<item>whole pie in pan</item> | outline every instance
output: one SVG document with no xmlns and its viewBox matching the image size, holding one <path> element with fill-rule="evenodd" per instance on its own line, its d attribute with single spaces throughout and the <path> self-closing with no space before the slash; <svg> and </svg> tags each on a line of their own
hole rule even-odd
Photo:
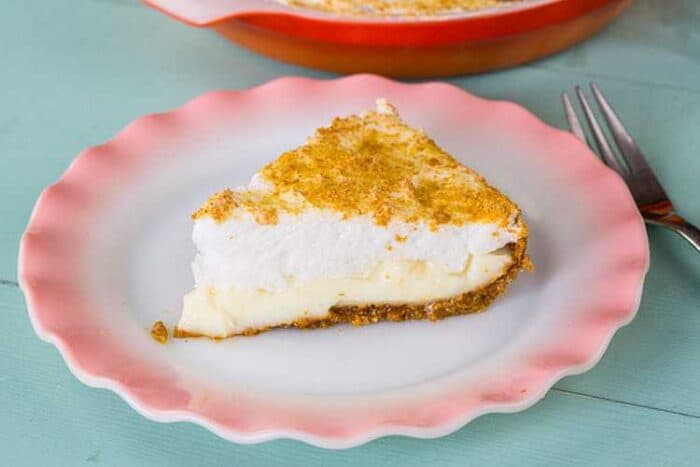
<svg viewBox="0 0 700 467">
<path fill-rule="evenodd" d="M 367 16 L 425 16 L 429 17 L 475 10 L 499 6 L 524 0 L 277 0 L 283 3 L 293 6 L 318 10 L 331 13 Z"/>
</svg>

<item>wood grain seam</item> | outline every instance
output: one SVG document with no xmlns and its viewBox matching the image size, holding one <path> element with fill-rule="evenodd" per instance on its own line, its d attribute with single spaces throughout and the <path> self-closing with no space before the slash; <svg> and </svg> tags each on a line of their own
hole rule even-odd
<svg viewBox="0 0 700 467">
<path fill-rule="evenodd" d="M 553 387 L 551 391 L 559 392 L 564 394 L 598 400 L 632 407 L 646 409 L 654 411 L 696 419 L 700 419 L 700 414 L 695 414 L 667 409 L 621 400 L 603 396 L 595 395 Z"/>
<path fill-rule="evenodd" d="M 547 72 L 555 74 L 564 74 L 572 76 L 581 76 L 592 79 L 601 79 L 641 87 L 649 87 L 658 88 L 669 91 L 687 93 L 695 95 L 700 94 L 700 90 L 677 85 L 660 83 L 655 82 L 629 78 L 615 75 L 596 72 L 592 72 L 588 70 L 580 70 L 564 68 L 537 63 L 531 63 L 524 66 L 534 70 Z"/>
</svg>

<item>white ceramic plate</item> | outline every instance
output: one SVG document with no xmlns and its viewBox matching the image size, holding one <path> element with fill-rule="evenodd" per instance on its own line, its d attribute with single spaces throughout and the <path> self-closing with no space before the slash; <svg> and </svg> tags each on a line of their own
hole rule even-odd
<svg viewBox="0 0 700 467">
<path fill-rule="evenodd" d="M 648 263 L 648 248 L 643 224 L 625 185 L 572 136 L 547 126 L 515 104 L 482 100 L 445 84 L 405 85 L 368 75 L 327 81 L 285 78 L 248 91 L 210 93 L 173 112 L 145 117 L 133 123 L 111 141 L 82 153 L 59 181 L 41 195 L 21 244 L 20 278 L 36 333 L 57 346 L 73 372 L 86 384 L 113 389 L 144 415 L 160 421 L 191 420 L 228 439 L 245 443 L 289 436 L 325 447 L 349 447 L 389 433 L 433 438 L 451 432 L 483 413 L 521 410 L 535 403 L 562 376 L 587 370 L 599 359 L 615 331 L 634 317 Z M 189 214 L 217 189 L 244 184 L 256 170 L 285 150 L 299 145 L 315 129 L 334 117 L 371 108 L 377 96 L 390 99 L 408 122 L 424 128 L 442 147 L 479 172 L 521 206 L 531 229 L 530 253 L 536 266 L 535 273 L 524 273 L 487 313 L 432 322 L 385 323 L 361 328 L 341 327 L 313 331 L 277 330 L 249 338 L 235 338 L 218 343 L 198 339 L 171 340 L 164 346 L 153 342 L 148 331 L 155 320 L 176 324 L 183 296 L 193 285 L 190 266 L 194 253 Z"/>
</svg>

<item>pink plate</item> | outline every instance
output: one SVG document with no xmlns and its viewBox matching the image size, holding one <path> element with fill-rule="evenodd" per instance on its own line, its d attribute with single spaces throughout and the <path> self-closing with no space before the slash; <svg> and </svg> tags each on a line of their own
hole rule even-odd
<svg viewBox="0 0 700 467">
<path fill-rule="evenodd" d="M 567 133 L 551 128 L 516 104 L 483 100 L 447 84 L 402 84 L 373 76 L 361 75 L 330 81 L 284 78 L 247 91 L 207 93 L 175 111 L 140 118 L 105 144 L 83 151 L 60 179 L 41 194 L 21 242 L 19 263 L 21 284 L 36 333 L 57 347 L 73 373 L 88 385 L 112 389 L 143 415 L 158 421 L 193 421 L 232 441 L 247 443 L 291 437 L 326 448 L 351 447 L 388 434 L 431 437 L 448 434 L 484 413 L 521 411 L 538 401 L 559 378 L 588 370 L 598 361 L 615 331 L 635 317 L 649 260 L 645 228 L 623 181 L 599 162 L 584 145 Z M 312 331 L 285 330 L 215 343 L 207 340 L 172 340 L 162 346 L 148 336 L 151 322 L 161 319 L 171 326 L 178 318 L 181 296 L 193 285 L 189 265 L 193 255 L 189 214 L 209 194 L 225 186 L 241 185 L 263 164 L 296 144 L 333 117 L 370 108 L 378 96 L 394 101 L 408 122 L 423 127 L 448 151 L 483 174 L 522 206 L 531 227 L 531 251 L 537 271 L 523 275 L 487 313 L 437 322 L 386 323 L 362 328 L 343 327 Z"/>
</svg>

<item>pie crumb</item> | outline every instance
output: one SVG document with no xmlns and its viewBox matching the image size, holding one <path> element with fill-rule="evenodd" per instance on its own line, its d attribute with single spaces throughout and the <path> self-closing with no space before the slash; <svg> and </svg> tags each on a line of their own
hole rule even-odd
<svg viewBox="0 0 700 467">
<path fill-rule="evenodd" d="M 161 344 L 165 344 L 168 339 L 168 331 L 166 325 L 161 321 L 156 321 L 152 326 L 150 333 L 152 338 L 156 341 Z"/>
</svg>

